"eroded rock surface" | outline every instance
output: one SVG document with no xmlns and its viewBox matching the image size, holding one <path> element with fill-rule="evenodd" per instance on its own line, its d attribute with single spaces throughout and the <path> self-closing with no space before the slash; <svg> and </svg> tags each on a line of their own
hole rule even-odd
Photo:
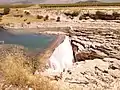
<svg viewBox="0 0 120 90">
<path fill-rule="evenodd" d="M 68 73 L 64 73 L 64 78 L 65 86 L 69 87 L 69 89 L 80 90 L 80 89 L 87 90 L 119 90 L 120 88 L 120 44 L 120 39 L 119 41 L 120 36 L 119 31 L 112 30 L 108 29 L 99 29 L 99 28 L 94 30 L 92 29 L 83 29 L 75 30 L 71 31 L 72 35 L 75 35 L 71 37 L 75 56 L 76 58 L 76 63 L 66 72 Z M 117 31 L 117 33 L 115 32 Z"/>
</svg>

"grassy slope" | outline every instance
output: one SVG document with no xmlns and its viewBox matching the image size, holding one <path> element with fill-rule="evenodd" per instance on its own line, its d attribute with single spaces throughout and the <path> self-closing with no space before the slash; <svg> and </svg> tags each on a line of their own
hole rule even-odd
<svg viewBox="0 0 120 90">
<path fill-rule="evenodd" d="M 52 84 L 52 83 L 49 79 L 44 77 L 40 75 L 35 75 L 32 73 L 32 69 L 35 63 L 35 58 L 33 59 L 26 56 L 25 51 L 20 48 L 16 46 L 17 47 L 10 46 L 6 46 L 8 45 L 4 46 L 0 45 L 0 52 L 1 50 L 0 55 L 1 53 L 0 62 L 0 77 L 1 75 L 0 79 L 1 81 L 0 86 L 0 90 L 6 90 L 4 89 L 13 90 L 28 90 L 28 88 L 33 88 L 34 90 L 57 90 L 57 88 L 55 89 L 55 88 Z M 37 65 L 38 64 L 38 62 L 41 67 L 43 63 L 42 62 L 44 61 L 42 57 L 40 60 L 36 61 Z M 1 79 L 1 77 L 3 79 L 3 83 Z"/>
</svg>

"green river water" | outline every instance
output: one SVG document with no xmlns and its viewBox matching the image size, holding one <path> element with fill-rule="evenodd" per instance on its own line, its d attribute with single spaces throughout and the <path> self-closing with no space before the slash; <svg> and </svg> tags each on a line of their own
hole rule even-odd
<svg viewBox="0 0 120 90">
<path fill-rule="evenodd" d="M 46 49 L 56 38 L 56 36 L 54 35 L 48 35 L 42 34 L 28 33 L 12 33 L 4 31 L 0 31 L 0 41 L 4 41 L 4 44 L 15 44 L 24 46 L 24 47 L 29 49 L 27 50 L 33 50 L 34 51 L 39 50 L 40 51 Z"/>
</svg>

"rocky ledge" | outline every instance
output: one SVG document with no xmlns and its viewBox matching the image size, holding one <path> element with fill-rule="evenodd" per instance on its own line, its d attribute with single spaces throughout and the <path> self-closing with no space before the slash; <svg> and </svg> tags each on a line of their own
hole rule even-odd
<svg viewBox="0 0 120 90">
<path fill-rule="evenodd" d="M 80 22 L 79 24 L 71 25 L 72 27 L 73 25 L 73 29 L 69 31 L 69 33 L 71 37 L 71 43 L 73 48 L 75 60 L 73 67 L 69 68 L 67 71 L 67 73 L 63 73 L 63 81 L 61 84 L 61 81 L 58 81 L 59 86 L 65 90 L 66 86 L 68 89 L 68 90 L 72 89 L 73 90 L 81 90 L 79 89 L 88 90 L 119 90 L 120 88 L 120 30 L 119 24 L 120 26 L 120 24 L 112 21 L 100 21 L 98 22 Z M 40 33 L 41 30 L 37 30 L 37 33 Z M 69 27 L 65 30 L 68 32 Z M 57 30 L 50 30 L 52 32 Z M 76 25 L 80 27 L 78 27 L 74 26 Z"/>
<path fill-rule="evenodd" d="M 64 82 L 65 87 L 70 87 L 68 88 L 74 90 L 72 89 L 79 90 L 81 89 L 86 90 L 119 90 L 120 88 L 120 39 L 120 34 L 119 30 L 105 29 L 98 29 L 100 28 L 93 29 L 87 28 L 85 29 L 73 29 L 71 32 L 71 37 L 72 43 L 75 59 L 76 62 L 74 64 L 67 72 L 67 73 L 62 74 L 64 75 Z"/>
</svg>

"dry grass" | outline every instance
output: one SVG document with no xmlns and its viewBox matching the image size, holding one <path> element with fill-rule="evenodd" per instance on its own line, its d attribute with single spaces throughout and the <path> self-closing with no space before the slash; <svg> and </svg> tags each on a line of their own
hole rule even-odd
<svg viewBox="0 0 120 90">
<path fill-rule="evenodd" d="M 21 18 L 22 17 L 17 17 L 5 15 L 5 16 L 2 17 L 2 19 L 1 23 L 11 23 L 12 20 L 12 23 L 19 23 L 32 22 L 40 22 L 44 20 L 42 19 L 36 19 L 36 17 L 30 16 L 24 16 Z M 26 20 L 26 21 L 25 22 L 25 20 Z"/>
<path fill-rule="evenodd" d="M 38 57 L 39 63 L 42 65 L 39 65 L 39 67 L 42 71 L 44 68 L 45 66 L 46 68 L 45 64 L 49 61 L 47 61 L 48 59 L 52 54 L 52 50 L 50 48 L 46 50 Z"/>
<path fill-rule="evenodd" d="M 10 13 L 9 15 L 5 15 L 3 16 L 1 22 L 0 20 L 0 24 L 5 24 L 14 23 L 12 24 L 21 23 L 26 23 L 31 22 L 29 23 L 36 22 L 43 22 L 45 20 L 46 21 L 44 18 L 38 19 L 37 20 L 36 16 L 32 16 L 31 14 L 29 15 L 24 15 L 24 12 L 22 12 L 26 9 L 32 11 L 32 7 L 33 8 L 35 7 L 33 6 L 30 8 L 31 7 L 27 8 L 17 8 L 19 9 L 15 8 L 11 8 Z M 87 7 L 56 7 L 48 8 L 40 9 L 42 8 L 38 9 L 41 11 L 44 10 L 42 11 L 49 9 L 47 10 L 52 10 L 50 11 L 54 10 L 58 11 L 62 10 L 62 11 L 66 12 L 66 10 L 70 12 L 79 12 L 77 11 L 81 12 L 85 10 L 85 11 L 89 11 L 92 10 L 90 11 L 94 10 L 92 11 L 97 10 L 102 10 L 109 11 L 110 10 L 115 11 L 119 11 L 120 9 L 120 7 L 116 6 L 109 7 L 101 6 L 100 7 L 96 6 L 92 7 L 93 6 L 89 6 Z M 16 15 L 23 15 L 23 17 L 13 17 Z M 0 9 L 1 14 L 3 11 L 3 9 Z M 73 13 L 76 14 L 77 16 L 77 13 Z M 49 20 L 51 19 L 47 20 L 48 21 L 51 21 Z"/>
<path fill-rule="evenodd" d="M 34 62 L 32 65 L 31 61 L 25 59 L 28 59 L 21 54 L 18 54 L 20 53 L 15 51 L 15 53 L 12 53 L 4 56 L 2 60 L 2 58 L 0 58 L 0 71 L 4 79 L 4 83 L 3 81 L 4 84 L 1 89 L 4 90 L 6 89 L 4 88 L 11 88 L 7 90 L 16 90 L 16 89 L 12 89 L 15 87 L 17 87 L 17 89 L 18 90 L 25 90 L 29 88 L 33 88 L 33 90 L 56 90 L 59 88 L 56 88 L 53 86 L 51 81 L 47 78 L 40 75 L 34 75 L 32 71 L 34 64 L 33 66 Z"/>
<path fill-rule="evenodd" d="M 11 23 L 12 20 L 12 23 L 22 23 L 35 22 L 40 22 L 44 20 L 42 19 L 37 19 L 36 16 L 31 15 L 31 13 L 27 14 L 22 11 L 25 9 L 19 9 L 15 10 L 17 9 L 11 9 L 10 7 L 10 13 L 7 15 L 3 15 L 1 19 L 2 19 L 0 23 L 3 24 L 1 23 L 6 24 Z M 0 9 L 0 13 L 3 13 L 3 9 Z M 17 16 L 18 16 L 18 17 L 17 18 Z M 20 18 L 20 16 L 21 16 L 21 17 Z"/>
</svg>

